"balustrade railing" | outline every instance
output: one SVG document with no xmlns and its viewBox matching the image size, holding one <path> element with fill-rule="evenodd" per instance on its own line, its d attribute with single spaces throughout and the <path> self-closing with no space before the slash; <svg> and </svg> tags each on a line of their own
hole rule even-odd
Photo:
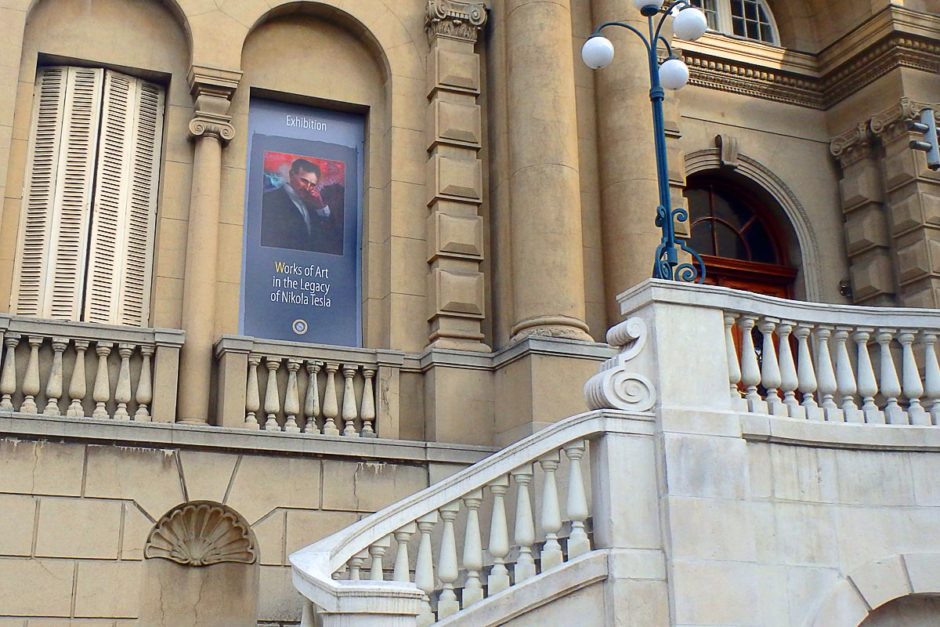
<svg viewBox="0 0 940 627">
<path fill-rule="evenodd" d="M 431 625 L 544 572 L 591 551 L 592 489 L 607 489 L 608 477 L 592 477 L 586 486 L 582 463 L 595 439 L 624 430 L 628 421 L 615 414 L 594 413 L 576 416 L 550 426 L 451 477 L 291 556 L 295 584 L 308 599 L 328 612 L 350 611 L 350 606 L 343 607 L 343 600 L 359 594 L 362 599 L 382 588 L 362 588 L 362 584 L 398 584 L 396 595 L 410 599 L 418 603 L 418 625 Z"/>
<path fill-rule="evenodd" d="M 175 422 L 179 353 L 184 337 L 183 331 L 124 327 L 55 321 L 0 315 L 0 338 L 3 350 L 0 371 L 0 410 L 42 415 L 144 422 Z"/>
<path fill-rule="evenodd" d="M 398 404 L 399 374 L 404 357 L 400 352 L 299 344 L 225 335 L 216 346 L 216 357 L 219 363 L 219 423 L 228 427 L 352 437 L 377 437 L 394 438 L 398 436 Z"/>
</svg>

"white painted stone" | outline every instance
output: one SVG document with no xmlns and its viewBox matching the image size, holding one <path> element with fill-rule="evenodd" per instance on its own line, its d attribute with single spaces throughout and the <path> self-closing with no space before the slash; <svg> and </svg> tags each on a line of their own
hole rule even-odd
<svg viewBox="0 0 940 627">
<path fill-rule="evenodd" d="M 746 442 L 738 438 L 709 437 L 667 433 L 664 436 L 666 459 L 669 469 L 667 480 L 669 493 L 674 495 L 727 499 L 742 498 L 747 494 L 748 474 Z"/>
<path fill-rule="evenodd" d="M 940 552 L 935 553 L 916 553 L 904 555 L 904 560 L 911 585 L 912 592 L 916 594 L 935 594 L 940 592 Z"/>
<path fill-rule="evenodd" d="M 911 590 L 904 561 L 899 554 L 888 558 L 868 563 L 862 568 L 852 572 L 849 577 L 870 608 L 876 608 L 892 600 L 910 594 Z"/>
<path fill-rule="evenodd" d="M 774 506 L 777 547 L 776 563 L 791 565 L 836 566 L 839 562 L 838 545 L 836 541 L 837 528 L 831 508 L 822 505 L 779 502 Z"/>
<path fill-rule="evenodd" d="M 753 561 L 757 558 L 754 537 L 755 529 L 750 520 L 748 504 L 742 501 L 677 497 L 668 497 L 668 503 L 672 542 L 672 553 L 675 559 L 693 559 Z"/>
</svg>

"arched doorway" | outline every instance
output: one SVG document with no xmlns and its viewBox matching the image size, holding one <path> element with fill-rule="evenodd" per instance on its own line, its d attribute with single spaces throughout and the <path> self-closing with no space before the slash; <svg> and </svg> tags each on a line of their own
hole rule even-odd
<svg viewBox="0 0 940 627">
<path fill-rule="evenodd" d="M 797 269 L 790 265 L 788 237 L 769 199 L 737 181 L 715 173 L 706 172 L 688 177 L 686 190 L 691 226 L 690 245 L 700 253 L 706 266 L 706 283 L 786 298 L 792 298 Z"/>
</svg>

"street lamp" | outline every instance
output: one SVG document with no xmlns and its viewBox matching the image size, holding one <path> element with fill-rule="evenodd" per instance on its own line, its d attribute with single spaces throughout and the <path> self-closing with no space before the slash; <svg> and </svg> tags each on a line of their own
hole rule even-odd
<svg viewBox="0 0 940 627">
<path fill-rule="evenodd" d="M 683 240 L 676 240 L 674 221 L 686 222 L 689 216 L 687 209 L 671 207 L 663 110 L 664 88 L 675 90 L 685 86 L 689 77 L 688 68 L 682 60 L 674 56 L 671 45 L 660 33 L 668 16 L 673 15 L 673 32 L 682 39 L 693 40 L 702 36 L 707 29 L 707 17 L 687 0 L 673 0 L 663 5 L 663 0 L 634 0 L 634 4 L 647 19 L 649 32 L 648 37 L 632 25 L 617 21 L 605 22 L 596 28 L 582 48 L 582 60 L 591 69 L 601 69 L 613 62 L 614 48 L 612 42 L 600 34 L 603 29 L 613 26 L 625 28 L 638 36 L 647 48 L 651 88 L 650 95 L 653 116 L 655 149 L 659 192 L 659 202 L 655 224 L 662 229 L 661 242 L 657 248 L 653 272 L 653 278 L 691 282 L 704 282 L 705 266 L 700 256 Z M 679 263 L 676 243 L 687 253 L 692 256 L 696 263 Z M 661 45 L 665 48 L 667 59 L 660 64 L 657 56 Z"/>
</svg>

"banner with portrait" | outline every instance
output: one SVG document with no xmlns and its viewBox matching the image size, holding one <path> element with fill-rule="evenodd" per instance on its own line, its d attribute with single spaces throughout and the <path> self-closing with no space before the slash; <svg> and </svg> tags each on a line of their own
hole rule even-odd
<svg viewBox="0 0 940 627">
<path fill-rule="evenodd" d="M 364 121 L 362 116 L 252 98 L 249 117 L 249 156 L 246 187 L 244 261 L 242 279 L 241 334 L 262 338 L 356 346 L 361 345 L 360 275 L 361 173 Z"/>
</svg>

